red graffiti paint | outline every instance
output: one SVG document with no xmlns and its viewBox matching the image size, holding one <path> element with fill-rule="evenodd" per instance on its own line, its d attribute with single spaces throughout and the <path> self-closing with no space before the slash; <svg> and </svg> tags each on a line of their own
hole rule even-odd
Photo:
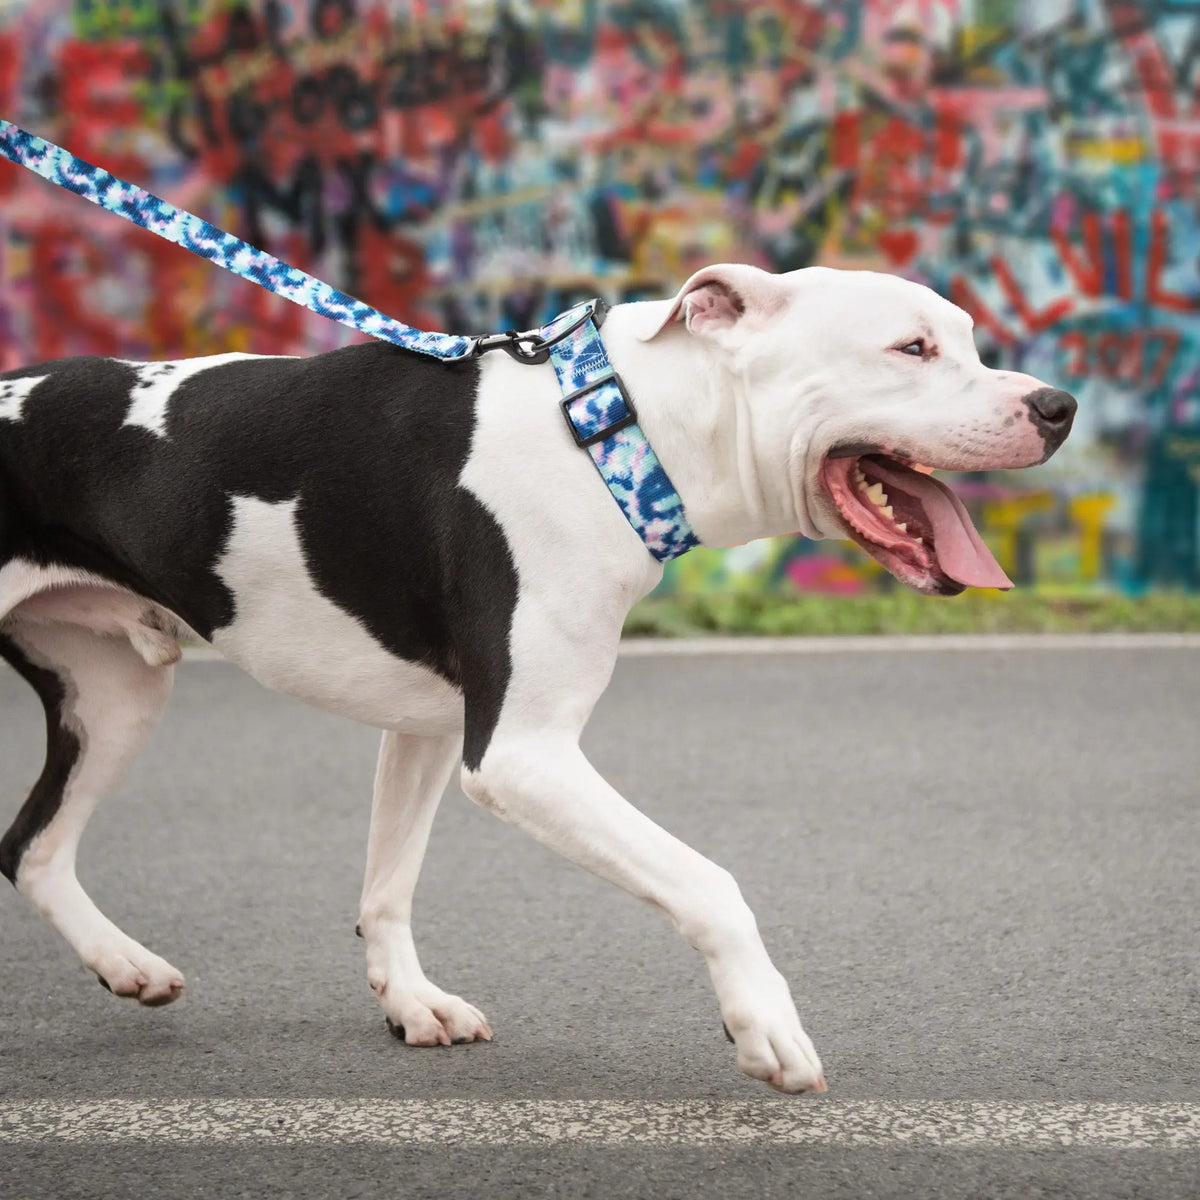
<svg viewBox="0 0 1200 1200">
<path fill-rule="evenodd" d="M 136 81 L 145 75 L 147 61 L 144 51 L 136 42 L 110 42 L 98 45 L 72 40 L 60 47 L 59 74 L 63 118 L 60 136 L 73 152 L 123 177 L 145 173 L 146 162 L 130 135 L 140 122 L 141 106 L 134 93 Z"/>
<path fill-rule="evenodd" d="M 1032 335 L 1051 328 L 1074 310 L 1076 302 L 1070 298 L 1064 298 L 1053 302 L 1039 312 L 1035 312 L 1029 304 L 1008 263 L 1000 256 L 994 256 L 991 260 L 991 266 L 1002 289 L 1021 322 L 1025 332 Z"/>
<path fill-rule="evenodd" d="M 1144 330 L 1123 330 L 1100 333 L 1070 332 L 1059 338 L 1059 347 L 1064 357 L 1064 370 L 1070 378 L 1100 378 L 1154 391 L 1165 384 L 1176 362 L 1182 339 L 1179 331 L 1169 326 Z"/>
<path fill-rule="evenodd" d="M 986 331 L 1002 346 L 1011 348 L 1017 346 L 1017 338 L 995 315 L 980 297 L 968 279 L 962 275 L 957 275 L 951 280 L 950 293 L 951 300 L 973 316 L 978 328 Z"/>
<path fill-rule="evenodd" d="M 1148 261 L 1146 296 L 1148 303 L 1179 312 L 1191 312 L 1200 311 L 1200 285 L 1190 296 L 1168 290 L 1162 280 L 1162 275 L 1168 261 L 1170 230 L 1166 215 L 1160 211 L 1152 214 L 1151 239 Z"/>
</svg>

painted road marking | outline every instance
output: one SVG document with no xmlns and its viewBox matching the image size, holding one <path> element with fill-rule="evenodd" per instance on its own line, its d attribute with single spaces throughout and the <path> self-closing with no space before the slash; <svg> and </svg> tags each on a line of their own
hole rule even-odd
<svg viewBox="0 0 1200 1200">
<path fill-rule="evenodd" d="M 323 1099 L 169 1100 L 13 1100 L 0 1102 L 0 1145 L 57 1142 L 88 1143 L 380 1144 L 540 1145 L 561 1143 L 707 1145 L 756 1144 L 862 1147 L 1050 1147 L 1200 1150 L 1200 1103 L 1046 1103 L 836 1100 L 807 1098 L 735 1102 L 584 1100 L 516 1100 L 512 1101 Z"/>
<path fill-rule="evenodd" d="M 766 655 L 859 652 L 868 651 L 881 653 L 942 651 L 1143 650 L 1200 650 L 1200 634 L 1153 633 L 1094 634 L 916 635 L 909 636 L 877 635 L 801 637 L 772 637 L 628 638 L 621 641 L 619 653 L 622 657 L 643 657 L 687 655 Z M 185 661 L 225 662 L 221 655 L 209 646 L 189 647 L 184 652 Z"/>
</svg>

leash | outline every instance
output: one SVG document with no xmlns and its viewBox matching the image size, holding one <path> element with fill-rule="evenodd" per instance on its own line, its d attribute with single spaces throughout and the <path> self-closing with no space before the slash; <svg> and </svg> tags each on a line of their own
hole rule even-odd
<svg viewBox="0 0 1200 1200">
<path fill-rule="evenodd" d="M 395 345 L 444 362 L 462 361 L 499 348 L 521 363 L 538 364 L 551 361 L 564 396 L 560 406 L 574 441 L 588 452 L 623 513 L 656 559 L 667 561 L 700 544 L 686 518 L 682 501 L 641 429 L 632 400 L 608 359 L 599 331 L 607 309 L 600 298 L 575 306 L 534 332 L 468 336 L 421 331 L 395 319 L 204 220 L 70 153 L 65 149 L 0 118 L 0 156 L 53 183 L 316 314 Z"/>
<path fill-rule="evenodd" d="M 472 357 L 479 339 L 423 332 L 391 318 L 364 303 L 137 186 L 127 182 L 56 145 L 0 119 L 0 156 L 28 169 L 51 182 L 286 299 L 334 321 L 424 355 L 449 361 Z"/>
</svg>

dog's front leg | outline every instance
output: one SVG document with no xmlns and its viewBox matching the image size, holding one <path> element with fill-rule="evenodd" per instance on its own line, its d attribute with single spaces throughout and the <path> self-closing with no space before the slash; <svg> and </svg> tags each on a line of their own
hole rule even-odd
<svg viewBox="0 0 1200 1200">
<path fill-rule="evenodd" d="M 429 1046 L 491 1039 L 492 1033 L 482 1013 L 456 995 L 448 994 L 427 979 L 418 960 L 411 928 L 412 899 L 436 809 L 459 756 L 461 737 L 416 737 L 387 731 L 383 736 L 376 775 L 364 885 L 357 931 L 366 939 L 368 981 L 378 997 L 392 1032 L 408 1044 Z"/>
<path fill-rule="evenodd" d="M 592 767 L 579 748 L 577 731 L 529 728 L 530 709 L 521 705 L 520 718 L 507 728 L 502 719 L 475 769 L 464 768 L 463 787 L 474 800 L 564 856 L 666 912 L 683 936 L 705 956 L 727 1029 L 737 1044 L 738 1064 L 744 1072 L 783 1092 L 825 1091 L 821 1063 L 801 1023 L 786 982 L 770 961 L 752 914 L 731 875 L 661 829 L 621 797 Z M 555 705 L 559 718 L 576 704 Z"/>
</svg>

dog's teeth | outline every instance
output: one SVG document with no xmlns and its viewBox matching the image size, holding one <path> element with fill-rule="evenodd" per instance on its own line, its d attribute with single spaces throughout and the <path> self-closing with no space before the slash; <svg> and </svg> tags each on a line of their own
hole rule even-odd
<svg viewBox="0 0 1200 1200">
<path fill-rule="evenodd" d="M 916 536 L 914 540 L 916 545 L 923 545 L 923 540 L 920 536 Z"/>
<path fill-rule="evenodd" d="M 881 514 L 891 521 L 894 517 L 893 508 L 889 505 L 884 505 L 880 510 Z"/>
<path fill-rule="evenodd" d="M 902 522 L 897 522 L 896 528 L 901 532 L 907 532 L 907 524 Z"/>
<path fill-rule="evenodd" d="M 888 498 L 881 485 L 878 481 L 866 489 L 866 497 L 872 501 L 877 507 L 882 507 L 887 504 Z"/>
</svg>

